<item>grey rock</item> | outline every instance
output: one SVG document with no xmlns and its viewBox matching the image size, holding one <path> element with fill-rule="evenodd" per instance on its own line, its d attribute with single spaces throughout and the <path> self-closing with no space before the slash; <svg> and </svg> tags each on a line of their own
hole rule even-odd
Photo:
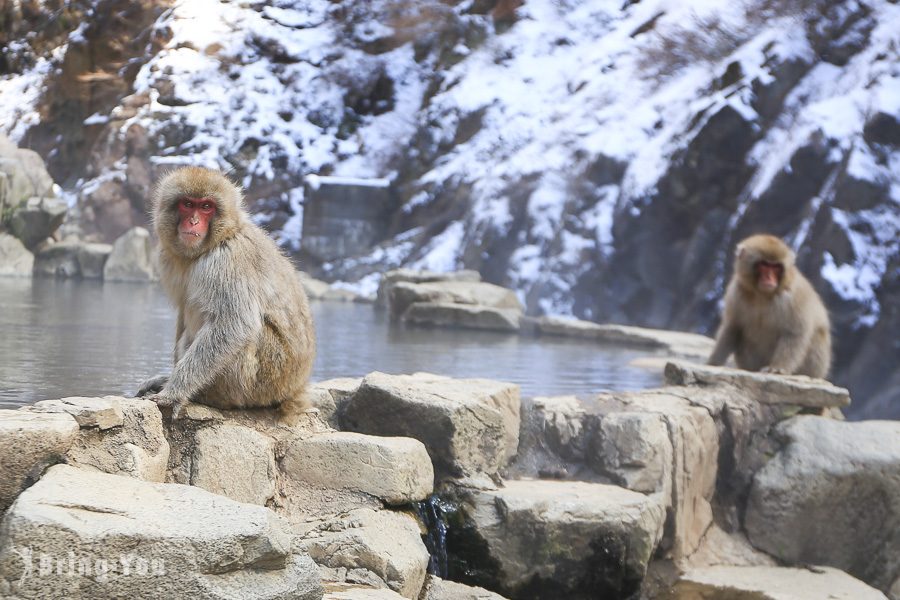
<svg viewBox="0 0 900 600">
<path fill-rule="evenodd" d="M 286 476 L 310 485 L 315 485 L 330 489 L 349 489 L 377 497 L 389 504 L 402 504 L 423 500 L 432 493 L 434 476 L 430 459 L 424 445 L 416 439 L 399 437 L 381 437 L 349 432 L 329 432 L 310 436 L 298 437 L 289 443 L 281 463 L 281 467 Z"/>
<path fill-rule="evenodd" d="M 103 430 L 121 426 L 124 421 L 124 415 L 120 399 L 113 396 L 108 396 L 103 398 L 89 397 L 69 397 L 56 400 L 47 400 L 38 402 L 25 409 L 36 412 L 63 413 L 72 415 L 80 427 L 97 427 Z"/>
<path fill-rule="evenodd" d="M 388 303 L 390 314 L 394 317 L 401 317 L 412 304 L 421 302 L 430 303 L 447 303 L 477 305 L 493 308 L 518 310 L 521 314 L 522 307 L 514 291 L 490 283 L 452 280 L 420 283 L 414 283 L 399 281 L 389 288 Z"/>
<path fill-rule="evenodd" d="M 421 283 L 447 281 L 460 281 L 477 282 L 481 281 L 481 275 L 475 270 L 464 270 L 440 273 L 432 271 L 407 269 L 403 268 L 388 271 L 382 275 L 377 292 L 375 303 L 377 307 L 387 307 L 390 289 L 397 282 Z"/>
<path fill-rule="evenodd" d="M 52 235 L 62 225 L 68 211 L 68 207 L 65 201 L 54 197 L 34 196 L 13 210 L 9 222 L 10 231 L 25 244 L 27 248 L 35 248 L 38 244 Z"/>
<path fill-rule="evenodd" d="M 722 384 L 735 386 L 757 398 L 761 402 L 773 404 L 792 405 L 814 408 L 844 407 L 850 405 L 850 397 L 847 389 L 835 386 L 825 380 L 796 375 L 789 376 L 759 373 L 724 367 L 692 364 L 680 361 L 670 361 L 665 368 L 666 381 L 673 385 L 705 385 Z"/>
<path fill-rule="evenodd" d="M 668 489 L 671 480 L 673 461 L 673 451 L 665 418 L 658 414 L 623 412 L 614 412 L 603 416 L 600 425 L 600 448 L 593 460 L 598 464 L 598 470 L 611 475 L 615 482 L 631 490 L 645 493 L 662 492 Z"/>
<path fill-rule="evenodd" d="M 27 277 L 31 277 L 33 272 L 35 257 L 27 249 L 17 237 L 4 233 L 0 233 L 0 276 Z"/>
<path fill-rule="evenodd" d="M 538 579 L 544 589 L 554 589 L 558 597 L 627 597 L 638 590 L 663 531 L 666 510 L 657 499 L 614 486 L 573 481 L 511 480 L 500 490 L 472 492 L 465 505 L 467 527 L 486 548 L 498 568 L 496 573 L 503 591 L 514 597 L 528 594 L 526 586 Z"/>
<path fill-rule="evenodd" d="M 426 580 L 420 600 L 506 600 L 503 596 L 480 587 L 466 585 L 452 581 L 447 581 L 431 575 L 429 575 Z"/>
<path fill-rule="evenodd" d="M 116 240 L 104 267 L 103 276 L 105 281 L 151 281 L 156 278 L 149 232 L 141 227 L 133 227 Z"/>
<path fill-rule="evenodd" d="M 292 551 L 290 531 L 286 523 L 265 507 L 238 503 L 191 486 L 143 482 L 135 479 L 59 465 L 52 467 L 39 482 L 24 492 L 7 512 L 0 527 L 0 592 L 20 599 L 69 598 L 112 598 L 283 599 L 316 600 L 323 595 L 318 572 L 309 557 Z M 41 559 L 54 565 L 49 573 L 40 570 Z M 65 575 L 59 576 L 55 569 L 62 569 Z M 88 575 L 77 575 L 80 568 Z"/>
<path fill-rule="evenodd" d="M 407 598 L 417 599 L 424 581 L 429 557 L 427 549 L 421 539 L 418 526 L 413 518 L 404 513 L 360 509 L 336 518 L 305 534 L 302 543 L 317 563 L 332 568 L 363 569 L 370 572 L 385 586 Z"/>
<path fill-rule="evenodd" d="M 790 564 L 807 563 L 834 566 L 886 592 L 900 576 L 900 428 L 900 423 L 889 421 L 845 422 L 820 417 L 800 416 L 781 423 L 776 430 L 784 448 L 755 475 L 747 507 L 745 522 L 750 541 L 757 547 Z"/>
<path fill-rule="evenodd" d="M 362 585 L 348 584 L 340 583 L 342 584 L 327 584 L 325 590 L 323 600 L 402 600 L 403 596 L 389 589 L 381 588 L 374 588 Z"/>
<path fill-rule="evenodd" d="M 99 243 L 83 243 L 78 250 L 77 258 L 82 278 L 99 279 L 103 278 L 104 268 L 107 260 L 112 251 L 112 245 Z"/>
<path fill-rule="evenodd" d="M 262 433 L 242 425 L 227 422 L 199 429 L 193 439 L 193 452 L 190 475 L 190 483 L 211 492 L 225 496 L 237 501 L 261 505 L 265 505 L 275 494 L 276 467 L 273 440 Z"/>
<path fill-rule="evenodd" d="M 517 332 L 519 329 L 519 321 L 521 314 L 521 309 L 497 308 L 485 306 L 447 302 L 416 302 L 408 306 L 401 319 L 405 322 L 423 325 L 472 329 Z"/>
<path fill-rule="evenodd" d="M 342 423 L 345 429 L 374 435 L 412 437 L 424 443 L 431 457 L 438 479 L 483 473 L 491 474 L 499 471 L 516 452 L 518 445 L 520 404 L 519 387 L 513 384 L 479 379 L 461 380 L 423 373 L 396 376 L 375 372 L 366 376 L 347 404 Z"/>
<path fill-rule="evenodd" d="M 81 269 L 78 257 L 81 246 L 81 242 L 68 240 L 48 245 L 38 251 L 35 257 L 34 274 L 42 276 L 71 278 L 81 276 Z"/>
<path fill-rule="evenodd" d="M 713 566 L 689 571 L 680 578 L 671 596 L 673 600 L 732 600 L 739 598 L 758 600 L 881 600 L 888 600 L 883 593 L 836 569 L 825 567 L 795 568 L 755 566 Z"/>
<path fill-rule="evenodd" d="M 44 468 L 62 459 L 74 441 L 79 429 L 78 425 L 72 416 L 65 414 L 41 414 L 19 410 L 0 410 L 0 511 L 6 509 L 18 495 L 29 480 L 37 480 Z"/>
</svg>

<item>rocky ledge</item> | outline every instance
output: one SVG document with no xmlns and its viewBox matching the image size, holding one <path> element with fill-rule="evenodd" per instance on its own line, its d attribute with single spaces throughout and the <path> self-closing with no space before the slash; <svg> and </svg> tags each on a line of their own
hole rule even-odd
<svg viewBox="0 0 900 600">
<path fill-rule="evenodd" d="M 190 404 L 177 422 L 146 400 L 118 397 L 60 399 L 0 413 L 0 598 L 278 598 L 346 600 L 405 598 L 426 600 L 519 599 L 787 599 L 900 599 L 900 455 L 898 422 L 843 422 L 838 407 L 850 401 L 845 391 L 824 381 L 749 373 L 672 361 L 666 368 L 667 387 L 635 392 L 521 399 L 517 385 L 497 381 L 453 379 L 425 373 L 330 380 L 313 385 L 308 394 L 316 408 L 288 427 L 270 411 L 222 411 Z"/>
</svg>

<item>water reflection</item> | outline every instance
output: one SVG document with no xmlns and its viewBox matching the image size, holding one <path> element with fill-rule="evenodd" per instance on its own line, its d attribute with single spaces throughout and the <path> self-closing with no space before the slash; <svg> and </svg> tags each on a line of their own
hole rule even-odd
<svg viewBox="0 0 900 600">
<path fill-rule="evenodd" d="M 158 285 L 46 279 L 0 279 L 0 406 L 10 406 L 52 398 L 77 395 L 131 394 L 142 379 L 170 370 L 171 350 L 174 334 L 174 312 Z M 389 323 L 385 315 L 364 304 L 315 303 L 313 309 L 320 343 L 313 378 L 319 380 L 333 377 L 360 376 L 375 370 L 394 373 L 425 371 L 459 377 L 482 377 L 519 382 L 524 396 L 592 392 L 608 389 L 635 389 L 659 384 L 659 375 L 624 366 L 640 352 L 601 347 L 589 342 L 551 338 L 533 339 L 498 333 L 412 328 Z"/>
</svg>

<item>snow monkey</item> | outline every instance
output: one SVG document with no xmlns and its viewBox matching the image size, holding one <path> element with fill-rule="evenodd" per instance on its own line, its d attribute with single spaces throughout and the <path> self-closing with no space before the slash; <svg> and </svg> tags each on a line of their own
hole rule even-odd
<svg viewBox="0 0 900 600">
<path fill-rule="evenodd" d="M 714 348 L 709 360 L 710 365 L 722 365 L 733 352 L 738 368 L 772 373 L 797 374 L 823 378 L 828 374 L 831 358 L 831 343 L 829 317 L 821 299 L 809 282 L 795 267 L 795 254 L 779 238 L 769 235 L 754 235 L 744 240 L 737 246 L 733 276 L 726 291 L 724 312 Z"/>
<path fill-rule="evenodd" d="M 303 395 L 313 365 L 315 352 L 315 334 L 308 301 L 295 268 L 261 228 L 252 223 L 242 204 L 242 191 L 219 172 L 191 166 L 170 172 L 157 185 L 153 200 L 153 222 L 159 241 L 159 261 L 162 284 L 178 310 L 173 374 L 145 381 L 137 395 L 148 394 L 160 406 L 173 406 L 173 418 L 178 416 L 185 403 L 191 401 L 225 409 L 280 406 L 282 417 L 291 417 L 307 407 Z"/>
</svg>

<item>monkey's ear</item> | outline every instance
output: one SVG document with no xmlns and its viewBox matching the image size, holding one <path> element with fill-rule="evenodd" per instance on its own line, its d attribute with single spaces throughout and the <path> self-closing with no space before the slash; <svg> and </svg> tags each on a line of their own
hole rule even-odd
<svg viewBox="0 0 900 600">
<path fill-rule="evenodd" d="M 736 248 L 735 256 L 739 259 L 743 258 L 744 254 L 745 254 L 746 250 L 745 246 L 743 244 L 739 244 Z"/>
</svg>

